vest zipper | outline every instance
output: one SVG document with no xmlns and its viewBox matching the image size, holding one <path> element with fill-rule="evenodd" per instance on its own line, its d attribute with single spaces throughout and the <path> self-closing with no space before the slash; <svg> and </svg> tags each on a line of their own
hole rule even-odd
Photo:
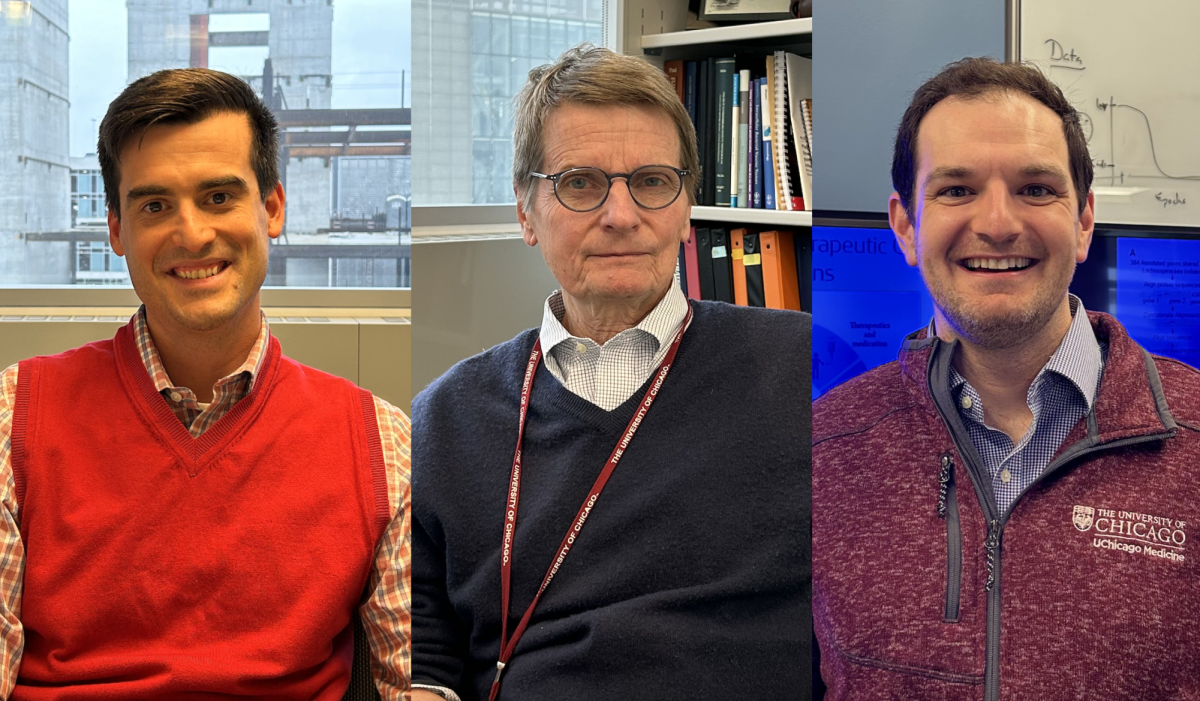
<svg viewBox="0 0 1200 701">
<path fill-rule="evenodd" d="M 1000 514 L 990 487 L 990 478 L 983 467 L 972 459 L 975 449 L 945 385 L 934 387 L 933 377 L 946 377 L 946 372 L 935 367 L 939 359 L 939 350 L 936 340 L 926 367 L 928 385 L 936 410 L 964 461 L 989 525 L 987 543 L 989 572 L 987 594 L 984 701 L 999 701 L 999 682 L 1002 573 L 1002 533 L 1012 507 L 1004 514 Z M 1013 501 L 1013 506 L 1036 484 L 1068 463 L 1089 454 L 1136 444 L 1173 438 L 1176 434 L 1175 429 L 1121 439 L 1102 444 L 1095 443 L 1093 418 L 1089 417 L 1088 437 L 1067 448 Z M 948 363 L 951 357 L 947 356 L 941 362 Z"/>
<path fill-rule="evenodd" d="M 954 468 L 953 456 L 948 452 L 941 455 L 941 466 L 939 476 L 939 496 L 937 509 L 939 517 L 946 520 L 947 548 L 947 564 L 946 597 L 943 621 L 957 623 L 959 619 L 961 587 L 962 555 L 961 532 L 956 492 L 953 476 Z"/>
</svg>

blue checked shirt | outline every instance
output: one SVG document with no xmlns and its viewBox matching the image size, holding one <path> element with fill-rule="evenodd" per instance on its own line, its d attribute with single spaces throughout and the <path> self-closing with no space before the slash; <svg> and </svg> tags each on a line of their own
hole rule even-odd
<svg viewBox="0 0 1200 701">
<path fill-rule="evenodd" d="M 952 366 L 950 370 L 950 391 L 974 445 L 982 458 L 990 478 L 1000 514 L 1006 514 L 1021 493 L 1043 473 L 1075 424 L 1091 410 L 1103 370 L 1106 351 L 1098 342 L 1080 300 L 1072 294 L 1070 301 L 1073 321 L 1061 344 L 1032 382 L 1027 394 L 1027 402 L 1034 420 L 1017 446 L 1008 435 L 985 424 L 983 402 L 979 394 Z"/>
</svg>

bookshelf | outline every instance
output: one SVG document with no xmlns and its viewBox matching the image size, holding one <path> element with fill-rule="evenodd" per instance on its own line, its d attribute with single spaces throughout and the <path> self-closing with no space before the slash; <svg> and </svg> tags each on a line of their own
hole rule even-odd
<svg viewBox="0 0 1200 701">
<path fill-rule="evenodd" d="M 665 61 L 676 60 L 690 61 L 727 56 L 756 56 L 779 50 L 811 58 L 813 19 L 808 18 L 730 25 L 687 30 L 687 0 L 623 0 L 621 4 L 623 24 L 618 30 L 617 48 L 629 54 L 640 54 L 648 61 L 662 68 Z M 801 308 L 811 311 L 811 243 L 812 211 L 793 211 L 721 206 L 692 206 L 691 219 L 695 226 L 724 226 L 731 230 L 744 226 L 751 229 L 785 229 L 794 231 L 797 273 L 801 289 Z"/>
<path fill-rule="evenodd" d="M 624 0 L 625 26 L 623 30 L 626 46 L 636 45 L 645 58 L 660 67 L 663 61 L 675 58 L 693 58 L 746 51 L 780 49 L 811 57 L 813 19 L 809 18 L 752 23 L 686 30 L 686 0 Z M 692 220 L 799 228 L 812 227 L 812 212 L 702 206 L 694 206 Z M 633 42 L 635 31 L 643 32 Z"/>
<path fill-rule="evenodd" d="M 661 49 L 669 47 L 688 46 L 723 43 L 732 43 L 768 39 L 786 39 L 801 36 L 812 36 L 812 18 L 804 18 L 718 27 L 703 29 L 667 32 L 641 36 L 641 47 L 643 51 Z"/>
<path fill-rule="evenodd" d="M 724 222 L 786 227 L 810 227 L 812 223 L 812 211 L 789 211 L 743 208 L 718 207 L 710 206 L 692 206 L 692 219 L 713 222 Z"/>
</svg>

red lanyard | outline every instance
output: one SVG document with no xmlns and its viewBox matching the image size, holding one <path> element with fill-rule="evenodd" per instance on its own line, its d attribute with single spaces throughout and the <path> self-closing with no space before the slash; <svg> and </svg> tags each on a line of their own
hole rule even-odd
<svg viewBox="0 0 1200 701">
<path fill-rule="evenodd" d="M 514 454 L 503 536 L 501 570 L 502 628 L 497 674 L 489 695 L 489 701 L 494 701 L 499 693 L 501 675 L 530 620 L 537 603 L 564 561 L 610 477 L 663 385 L 679 347 L 684 332 L 693 317 L 690 305 L 687 314 L 651 384 L 625 431 L 593 485 L 566 534 L 533 600 L 522 617 L 511 638 L 506 637 L 509 613 L 512 549 L 519 500 L 523 436 L 534 376 L 542 355 L 540 338 L 534 345 L 528 361 L 522 388 L 517 446 Z"/>
</svg>

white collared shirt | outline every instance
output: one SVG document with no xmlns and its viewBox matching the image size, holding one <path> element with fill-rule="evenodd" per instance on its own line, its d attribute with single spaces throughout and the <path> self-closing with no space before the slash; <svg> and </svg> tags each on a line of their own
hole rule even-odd
<svg viewBox="0 0 1200 701">
<path fill-rule="evenodd" d="M 610 412 L 625 402 L 646 382 L 664 359 L 676 332 L 687 316 L 688 301 L 677 285 L 672 284 L 664 297 L 636 326 L 619 333 L 602 345 L 591 339 L 572 336 L 562 324 L 565 308 L 561 291 L 552 292 L 545 304 L 540 336 L 547 369 L 570 392 Z"/>
</svg>

